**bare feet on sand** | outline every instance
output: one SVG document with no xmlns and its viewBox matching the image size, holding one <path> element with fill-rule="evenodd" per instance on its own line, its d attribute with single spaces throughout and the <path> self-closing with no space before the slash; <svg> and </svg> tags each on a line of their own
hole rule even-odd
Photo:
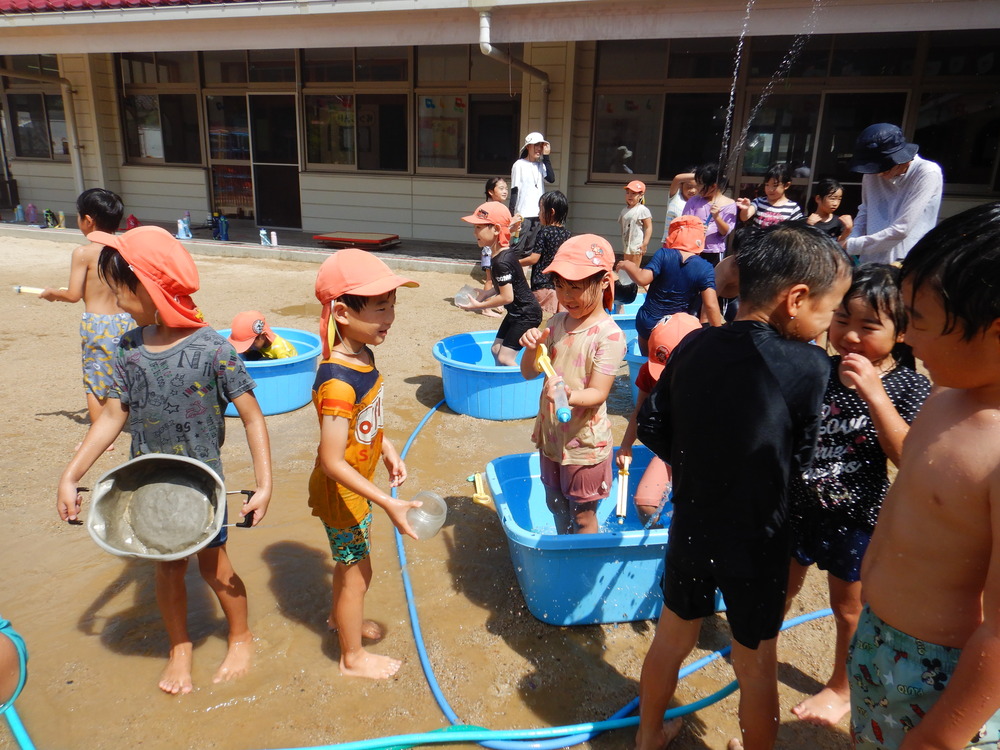
<svg viewBox="0 0 1000 750">
<path fill-rule="evenodd" d="M 213 677 L 213 683 L 227 682 L 242 676 L 249 670 L 255 650 L 252 637 L 244 640 L 230 642 L 226 656 Z"/>
<path fill-rule="evenodd" d="M 342 656 L 340 660 L 340 671 L 343 676 L 363 677 L 374 679 L 387 679 L 395 675 L 401 665 L 402 661 L 390 657 L 373 654 L 362 649 L 353 655 L 349 667 Z"/>
<path fill-rule="evenodd" d="M 829 687 L 826 687 L 818 693 L 804 700 L 792 709 L 792 713 L 798 718 L 803 721 L 822 726 L 834 726 L 850 711 L 849 695 L 844 695 Z"/>
<path fill-rule="evenodd" d="M 365 619 L 362 625 L 362 637 L 370 641 L 375 642 L 380 641 L 384 636 L 384 632 L 380 624 L 372 620 Z M 327 622 L 328 630 L 335 633 L 338 629 L 336 624 L 331 616 Z"/>
<path fill-rule="evenodd" d="M 489 317 L 497 317 L 495 318 L 503 317 L 502 313 L 495 309 L 489 308 L 481 310 L 483 315 Z"/>
<path fill-rule="evenodd" d="M 193 688 L 191 675 L 192 661 L 192 643 L 184 643 L 171 648 L 168 662 L 161 675 L 158 685 L 160 689 L 169 694 L 186 694 L 191 692 Z"/>
<path fill-rule="evenodd" d="M 663 723 L 662 730 L 659 737 L 655 738 L 652 743 L 644 743 L 639 734 L 636 735 L 636 748 L 643 750 L 647 748 L 653 748 L 656 750 L 665 750 L 678 735 L 683 727 L 683 720 L 678 717 Z"/>
</svg>

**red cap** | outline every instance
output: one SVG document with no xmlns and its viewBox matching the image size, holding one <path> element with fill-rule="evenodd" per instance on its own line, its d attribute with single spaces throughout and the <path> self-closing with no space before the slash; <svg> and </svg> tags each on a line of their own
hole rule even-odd
<svg viewBox="0 0 1000 750">
<path fill-rule="evenodd" d="M 274 340 L 275 334 L 259 311 L 245 311 L 236 315 L 231 324 L 231 331 L 228 339 L 238 353 L 243 353 L 249 349 L 259 335 L 265 334 L 269 343 Z"/>
<path fill-rule="evenodd" d="M 87 234 L 87 240 L 116 249 L 134 272 L 151 298 L 164 325 L 177 328 L 194 328 L 208 325 L 190 296 L 199 289 L 199 275 L 193 259 L 184 247 L 172 234 L 157 226 L 147 225 L 130 229 L 120 236 L 98 231 Z"/>
<path fill-rule="evenodd" d="M 512 220 L 511 212 L 504 204 L 494 201 L 490 201 L 479 205 L 471 215 L 462 217 L 462 220 L 472 224 L 484 224 L 495 225 L 500 228 L 501 239 L 500 246 L 508 246 L 510 241 L 510 227 Z"/>
<path fill-rule="evenodd" d="M 680 342 L 692 331 L 701 329 L 701 324 L 697 318 L 687 313 L 676 313 L 667 317 L 653 328 L 648 340 L 648 347 L 649 355 L 648 366 L 650 374 L 655 380 L 659 378 L 672 352 Z"/>
<path fill-rule="evenodd" d="M 357 248 L 346 248 L 336 252 L 323 262 L 318 273 L 315 286 L 315 295 L 323 305 L 320 326 L 320 335 L 323 342 L 323 357 L 330 357 L 330 344 L 328 334 L 331 310 L 330 303 L 345 294 L 372 297 L 383 295 L 401 286 L 418 287 L 418 283 L 396 274 L 380 259 L 368 252 Z"/>
<path fill-rule="evenodd" d="M 644 193 L 646 189 L 645 184 L 641 181 L 637 180 L 633 180 L 626 185 L 624 189 L 629 190 L 636 193 Z"/>
<path fill-rule="evenodd" d="M 701 253 L 705 247 L 705 238 L 706 234 L 704 221 L 693 215 L 683 215 L 674 219 L 670 224 L 665 247 L 691 253 Z"/>
</svg>

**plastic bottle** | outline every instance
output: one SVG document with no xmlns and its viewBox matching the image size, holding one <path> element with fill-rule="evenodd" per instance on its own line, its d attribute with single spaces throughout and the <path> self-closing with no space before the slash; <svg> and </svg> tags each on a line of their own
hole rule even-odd
<svg viewBox="0 0 1000 750">
<path fill-rule="evenodd" d="M 15 209 L 14 221 L 19 222 L 25 222 L 25 214 L 24 207 L 20 204 L 18 204 Z"/>
<path fill-rule="evenodd" d="M 57 228 L 65 229 L 66 227 L 65 219 L 65 215 L 64 211 L 58 211 L 58 221 Z"/>
<path fill-rule="evenodd" d="M 183 221 L 187 228 L 190 229 L 191 219 L 191 215 L 189 210 L 185 210 L 183 217 Z"/>
<path fill-rule="evenodd" d="M 434 536 L 441 528 L 446 518 L 447 508 L 445 501 L 436 493 L 429 491 L 421 491 L 411 499 L 422 502 L 422 506 L 418 508 L 411 508 L 407 513 L 407 521 L 420 540 L 428 539 Z"/>
<path fill-rule="evenodd" d="M 459 307 L 464 307 L 473 301 L 478 300 L 478 290 L 468 285 L 464 285 L 454 296 L 454 304 Z"/>
<path fill-rule="evenodd" d="M 260 244 L 263 246 L 270 246 L 270 242 L 266 228 L 260 228 L 259 232 L 260 240 Z"/>
<path fill-rule="evenodd" d="M 25 209 L 24 213 L 26 222 L 32 225 L 36 224 L 38 219 L 37 210 L 34 204 L 29 203 Z"/>
<path fill-rule="evenodd" d="M 229 223 L 227 217 L 220 215 L 218 219 L 218 239 L 221 241 L 229 241 Z"/>
<path fill-rule="evenodd" d="M 272 230 L 270 233 L 270 244 L 273 246 L 277 246 L 278 242 L 277 241 L 277 236 L 276 231 Z"/>
<path fill-rule="evenodd" d="M 210 219 L 210 223 L 212 234 L 212 240 L 220 240 L 219 218 L 219 214 L 217 212 L 213 212 Z"/>
</svg>

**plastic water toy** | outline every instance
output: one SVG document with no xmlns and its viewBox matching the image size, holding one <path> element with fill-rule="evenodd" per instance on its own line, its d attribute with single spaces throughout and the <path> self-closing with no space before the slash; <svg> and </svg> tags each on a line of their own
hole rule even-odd
<svg viewBox="0 0 1000 750">
<path fill-rule="evenodd" d="M 412 499 L 423 504 L 419 507 L 413 507 L 407 513 L 407 521 L 420 540 L 428 539 L 437 534 L 446 519 L 447 511 L 447 506 L 443 498 L 431 491 L 421 491 Z"/>
<path fill-rule="evenodd" d="M 545 344 L 539 344 L 536 350 L 535 361 L 536 367 L 544 373 L 547 379 L 563 384 L 562 377 L 557 375 L 553 367 Z M 568 397 L 564 388 L 556 388 L 553 397 L 556 408 L 556 415 L 559 422 L 564 423 L 570 421 L 572 414 L 568 404 Z"/>
<path fill-rule="evenodd" d="M 618 476 L 616 503 L 616 514 L 618 518 L 618 523 L 623 524 L 627 515 L 628 503 L 628 487 L 629 467 L 631 463 L 631 458 L 627 456 L 623 458 L 623 466 L 619 469 Z"/>
<path fill-rule="evenodd" d="M 474 492 L 472 498 L 473 502 L 483 505 L 490 505 L 492 501 L 490 495 L 485 492 L 481 473 L 477 472 L 467 478 L 467 481 L 473 482 L 474 486 Z"/>
</svg>

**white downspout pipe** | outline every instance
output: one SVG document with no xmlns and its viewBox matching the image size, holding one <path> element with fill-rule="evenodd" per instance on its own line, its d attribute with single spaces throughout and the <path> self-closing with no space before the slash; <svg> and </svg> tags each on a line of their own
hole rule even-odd
<svg viewBox="0 0 1000 750">
<path fill-rule="evenodd" d="M 544 135 L 546 131 L 549 95 L 550 91 L 550 80 L 547 73 L 492 46 L 491 41 L 491 11 L 480 11 L 480 49 L 483 54 L 527 73 L 541 82 L 541 113 L 538 130 Z"/>
<path fill-rule="evenodd" d="M 35 74 L 30 74 L 4 68 L 0 68 L 0 75 L 4 76 L 60 85 L 66 121 L 67 139 L 70 150 L 70 159 L 73 169 L 77 196 L 85 190 L 83 171 L 74 104 L 72 82 L 65 78 Z"/>
</svg>

